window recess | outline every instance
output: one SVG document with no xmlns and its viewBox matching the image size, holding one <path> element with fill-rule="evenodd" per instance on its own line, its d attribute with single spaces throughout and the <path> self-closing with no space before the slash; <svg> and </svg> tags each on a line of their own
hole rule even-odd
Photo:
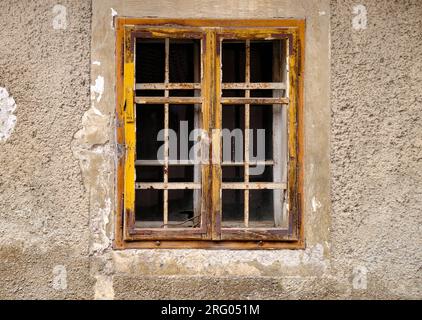
<svg viewBox="0 0 422 320">
<path fill-rule="evenodd" d="M 295 248 L 303 246 L 303 234 L 301 218 L 302 162 L 302 114 L 303 20 L 235 21 L 229 28 L 225 20 L 194 20 L 182 23 L 177 20 L 141 19 L 120 19 L 118 21 L 117 36 L 118 94 L 117 121 L 124 124 L 117 128 L 118 143 L 124 145 L 125 154 L 118 161 L 118 203 L 115 248 L 184 248 Z"/>
</svg>

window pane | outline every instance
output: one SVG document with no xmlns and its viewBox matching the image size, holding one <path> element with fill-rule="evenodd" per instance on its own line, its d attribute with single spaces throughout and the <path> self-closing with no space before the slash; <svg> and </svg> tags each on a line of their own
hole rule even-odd
<svg viewBox="0 0 422 320">
<path fill-rule="evenodd" d="M 200 210 L 194 210 L 194 190 L 169 190 L 168 192 L 169 206 L 168 204 L 169 216 L 169 222 L 168 227 L 186 228 L 199 227 L 201 222 L 200 215 Z"/>
<path fill-rule="evenodd" d="M 271 166 L 267 166 L 259 164 L 260 165 L 254 166 L 250 166 L 249 171 L 250 178 L 249 176 L 250 183 L 251 182 L 272 182 L 273 180 L 273 167 Z"/>
<path fill-rule="evenodd" d="M 169 128 L 171 131 L 169 134 L 169 149 L 170 147 L 169 156 L 169 160 L 189 160 L 189 150 L 193 147 L 194 141 L 189 141 L 189 136 L 190 132 L 194 129 L 194 105 L 170 105 L 169 110 Z"/>
<path fill-rule="evenodd" d="M 200 40 L 180 39 L 170 39 L 169 66 L 169 73 L 170 82 L 175 83 L 181 83 L 185 82 L 190 83 L 197 81 L 199 82 L 200 66 Z"/>
<path fill-rule="evenodd" d="M 158 151 L 163 142 L 157 139 L 159 131 L 164 127 L 164 105 L 137 105 L 136 114 L 136 145 L 137 159 L 148 160 L 157 160 Z M 163 159 L 163 154 L 159 155 L 159 159 Z"/>
<path fill-rule="evenodd" d="M 223 166 L 222 169 L 222 182 L 243 182 L 244 180 L 244 167 L 242 166 Z"/>
<path fill-rule="evenodd" d="M 250 106 L 250 129 L 252 130 L 250 136 L 250 157 L 251 161 L 254 158 L 260 160 L 269 160 L 273 159 L 273 110 L 272 106 L 262 105 L 257 106 Z"/>
<path fill-rule="evenodd" d="M 168 181 L 171 182 L 193 182 L 194 180 L 194 166 L 169 166 L 168 171 Z"/>
<path fill-rule="evenodd" d="M 136 52 L 136 83 L 159 83 L 164 82 L 165 68 L 165 44 L 164 39 L 137 39 Z"/>
<path fill-rule="evenodd" d="M 136 226 L 140 228 L 161 228 L 163 223 L 163 190 L 158 190 L 149 189 L 145 190 L 136 190 L 135 199 L 136 221 Z"/>
<path fill-rule="evenodd" d="M 274 221 L 274 211 L 273 198 L 274 190 L 249 190 L 249 227 L 252 228 L 265 227 L 270 228 L 275 226 Z"/>
<path fill-rule="evenodd" d="M 244 82 L 245 80 L 245 42 L 243 41 L 223 41 L 222 48 L 222 82 Z"/>
<path fill-rule="evenodd" d="M 222 190 L 222 227 L 226 228 L 235 227 L 240 227 L 244 226 L 244 190 Z"/>
<path fill-rule="evenodd" d="M 136 181 L 139 182 L 163 182 L 163 177 L 164 175 L 163 170 L 163 166 L 136 166 Z"/>
<path fill-rule="evenodd" d="M 222 136 L 222 160 L 225 162 L 238 162 L 243 161 L 244 157 L 244 135 L 245 121 L 244 106 L 236 105 L 224 105 L 222 108 L 222 129 L 223 127 Z"/>
</svg>

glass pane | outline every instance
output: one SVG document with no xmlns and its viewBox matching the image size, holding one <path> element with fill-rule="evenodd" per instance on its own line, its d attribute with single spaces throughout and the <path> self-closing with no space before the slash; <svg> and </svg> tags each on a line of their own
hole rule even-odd
<svg viewBox="0 0 422 320">
<path fill-rule="evenodd" d="M 249 190 L 249 228 L 271 228 L 275 226 L 274 221 L 274 217 L 273 190 Z"/>
<path fill-rule="evenodd" d="M 239 228 L 244 226 L 244 190 L 222 190 L 222 227 L 227 228 L 231 228 L 235 227 Z"/>
<path fill-rule="evenodd" d="M 199 82 L 200 66 L 200 40 L 182 39 L 170 39 L 169 62 L 169 80 L 173 83 L 186 83 Z"/>
<path fill-rule="evenodd" d="M 244 167 L 242 166 L 223 166 L 222 169 L 222 182 L 243 182 L 244 180 Z"/>
<path fill-rule="evenodd" d="M 136 182 L 163 182 L 163 177 L 164 175 L 163 170 L 163 166 L 136 166 Z"/>
<path fill-rule="evenodd" d="M 245 82 L 245 64 L 246 60 L 245 49 L 245 41 L 223 41 L 222 48 L 222 82 Z"/>
<path fill-rule="evenodd" d="M 272 106 L 262 105 L 257 106 L 253 105 L 250 108 L 250 129 L 252 130 L 250 134 L 250 162 L 254 159 L 262 161 L 263 160 L 269 160 L 273 159 L 273 110 Z"/>
<path fill-rule="evenodd" d="M 197 210 L 194 210 L 194 190 L 168 190 L 168 196 L 169 204 L 168 202 L 169 222 L 168 227 L 185 228 L 199 227 L 201 222 L 200 215 L 200 211 L 198 207 Z"/>
<path fill-rule="evenodd" d="M 244 136 L 245 120 L 244 106 L 238 105 L 224 105 L 222 108 L 222 158 L 224 162 L 239 162 L 243 161 L 244 157 Z"/>
<path fill-rule="evenodd" d="M 189 150 L 193 147 L 194 141 L 190 141 L 189 136 L 190 132 L 194 129 L 194 114 L 195 112 L 194 105 L 170 105 L 169 110 L 169 129 L 171 129 L 169 133 L 169 160 L 189 160 Z"/>
<path fill-rule="evenodd" d="M 194 166 L 169 166 L 168 173 L 168 181 L 171 182 L 193 182 L 194 180 Z"/>
<path fill-rule="evenodd" d="M 165 44 L 164 39 L 137 39 L 136 50 L 136 83 L 160 83 L 164 82 L 165 70 Z"/>
<path fill-rule="evenodd" d="M 159 132 L 164 126 L 164 105 L 137 105 L 136 114 L 136 153 L 137 159 L 144 160 L 152 160 L 163 159 L 163 155 L 158 155 L 159 148 L 163 143 L 163 141 L 158 141 L 157 137 Z"/>
<path fill-rule="evenodd" d="M 258 164 L 257 166 L 250 166 L 249 171 L 249 178 L 250 182 L 272 182 L 273 180 L 273 167 L 271 166 L 266 166 L 262 164 Z"/>
<path fill-rule="evenodd" d="M 135 199 L 136 225 L 136 227 L 143 228 L 159 228 L 163 227 L 163 190 L 158 190 L 149 189 L 145 190 L 136 190 Z"/>
</svg>

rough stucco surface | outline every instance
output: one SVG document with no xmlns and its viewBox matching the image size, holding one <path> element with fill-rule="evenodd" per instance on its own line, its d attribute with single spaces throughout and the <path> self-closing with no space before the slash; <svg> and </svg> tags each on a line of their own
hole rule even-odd
<svg viewBox="0 0 422 320">
<path fill-rule="evenodd" d="M 357 31 L 352 28 L 354 1 L 329 1 L 297 2 L 299 13 L 309 10 L 308 31 L 331 23 L 331 107 L 322 109 L 315 119 L 326 119 L 324 113 L 331 110 L 331 135 L 326 137 L 327 125 L 308 118 L 308 156 L 313 159 L 330 159 L 330 174 L 325 171 L 326 164 L 313 163 L 306 168 L 311 180 L 328 182 L 326 186 L 310 186 L 307 192 L 322 195 L 325 189 L 332 190 L 329 201 L 322 196 L 307 203 L 309 213 L 306 233 L 308 245 L 306 250 L 261 251 L 151 250 L 112 251 L 110 246 L 113 200 L 113 137 L 111 117 L 114 106 L 109 83 L 105 83 L 106 90 L 101 94 L 101 77 L 113 78 L 113 70 L 91 62 L 113 50 L 100 43 L 95 50 L 91 48 L 91 40 L 97 44 L 101 38 L 91 38 L 91 16 L 95 8 L 89 0 L 60 1 L 67 9 L 68 21 L 67 30 L 54 30 L 52 25 L 54 1 L 0 1 L 0 83 L 16 101 L 16 126 L 8 139 L 0 144 L 0 299 L 27 298 L 125 298 L 151 299 L 174 298 L 243 298 L 247 299 L 322 298 L 422 298 L 422 241 L 421 237 L 422 213 L 422 1 L 360 1 L 368 10 L 368 29 Z M 266 8 L 271 4 L 279 8 L 288 7 L 288 1 L 248 1 L 238 11 L 238 15 L 248 16 L 253 12 L 271 17 Z M 192 9 L 185 14 L 208 16 L 218 1 L 201 1 L 202 6 L 192 0 Z M 311 143 L 313 139 L 328 139 L 330 148 L 326 154 Z M 309 55 L 307 62 L 308 72 L 319 73 L 324 66 L 311 66 L 318 56 Z M 144 15 L 153 15 L 164 7 L 155 0 Z M 307 43 L 309 53 L 329 39 L 317 39 Z M 103 25 L 110 27 L 112 8 L 106 8 L 110 14 Z M 305 90 L 314 91 L 316 84 L 305 83 Z M 325 229 L 327 216 L 332 218 L 330 228 Z M 114 0 L 100 0 L 105 7 Z M 233 1 L 231 7 L 241 6 L 241 1 Z M 125 8 L 112 7 L 119 13 Z M 284 16 L 281 8 L 276 16 Z"/>
<path fill-rule="evenodd" d="M 5 87 L 16 102 L 16 127 L 8 140 L 0 145 L 0 298 L 93 298 L 93 280 L 90 275 L 88 249 L 90 234 L 88 227 L 88 198 L 81 181 L 81 174 L 78 162 L 73 156 L 70 146 L 74 134 L 80 127 L 82 113 L 89 108 L 91 1 L 59 1 L 67 7 L 68 21 L 67 30 L 55 30 L 52 23 L 54 15 L 52 9 L 58 2 L 44 0 L 40 1 L 2 0 L 0 4 L 0 87 Z M 64 265 L 67 272 L 58 274 L 54 272 L 56 265 Z M 59 286 L 57 281 L 56 276 L 60 276 Z"/>
<path fill-rule="evenodd" d="M 331 89 L 332 127 L 331 146 L 332 206 L 332 231 L 331 236 L 333 267 L 344 276 L 351 272 L 352 265 L 364 265 L 368 271 L 368 296 L 379 297 L 422 297 L 422 241 L 421 236 L 422 214 L 422 13 L 422 1 L 359 1 L 367 7 L 368 21 L 367 30 L 356 31 L 351 28 L 350 14 L 353 2 L 332 1 L 331 18 Z"/>
</svg>

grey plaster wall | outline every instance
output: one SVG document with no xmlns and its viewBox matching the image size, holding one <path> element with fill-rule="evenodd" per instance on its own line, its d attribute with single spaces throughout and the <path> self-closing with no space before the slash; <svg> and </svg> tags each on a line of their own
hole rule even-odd
<svg viewBox="0 0 422 320">
<path fill-rule="evenodd" d="M 9 137 L 0 141 L 0 298 L 80 298 L 274 298 L 422 298 L 422 242 L 420 229 L 422 220 L 422 1 L 358 1 L 367 8 L 368 21 L 366 30 L 354 30 L 352 25 L 354 1 L 290 1 L 232 1 L 222 17 L 303 17 L 307 18 L 306 105 L 306 180 L 307 184 L 306 225 L 307 248 L 303 250 L 260 251 L 152 250 L 134 250 L 114 252 L 111 248 L 114 200 L 113 89 L 114 70 L 106 64 L 112 51 L 111 7 L 120 15 L 134 6 L 135 1 L 63 0 L 59 3 L 67 8 L 67 29 L 53 29 L 55 0 L 0 0 L 0 87 L 5 88 L 16 103 L 16 123 Z M 174 16 L 220 17 L 222 1 L 193 1 L 143 1 L 138 15 L 163 15 L 171 10 Z M 313 103 L 311 97 L 319 96 L 319 104 Z"/>
<path fill-rule="evenodd" d="M 61 1 L 68 9 L 67 30 L 54 30 L 52 22 L 55 15 L 51 9 L 58 2 L 46 0 L 39 1 L 1 0 L 0 5 L 0 87 L 5 87 L 16 102 L 16 125 L 10 138 L 0 143 L 0 298 L 93 298 L 94 279 L 90 278 L 88 248 L 90 233 L 88 227 L 89 202 L 87 194 L 81 182 L 80 168 L 70 149 L 73 136 L 80 126 L 82 115 L 90 105 L 90 57 L 91 1 Z"/>
</svg>

